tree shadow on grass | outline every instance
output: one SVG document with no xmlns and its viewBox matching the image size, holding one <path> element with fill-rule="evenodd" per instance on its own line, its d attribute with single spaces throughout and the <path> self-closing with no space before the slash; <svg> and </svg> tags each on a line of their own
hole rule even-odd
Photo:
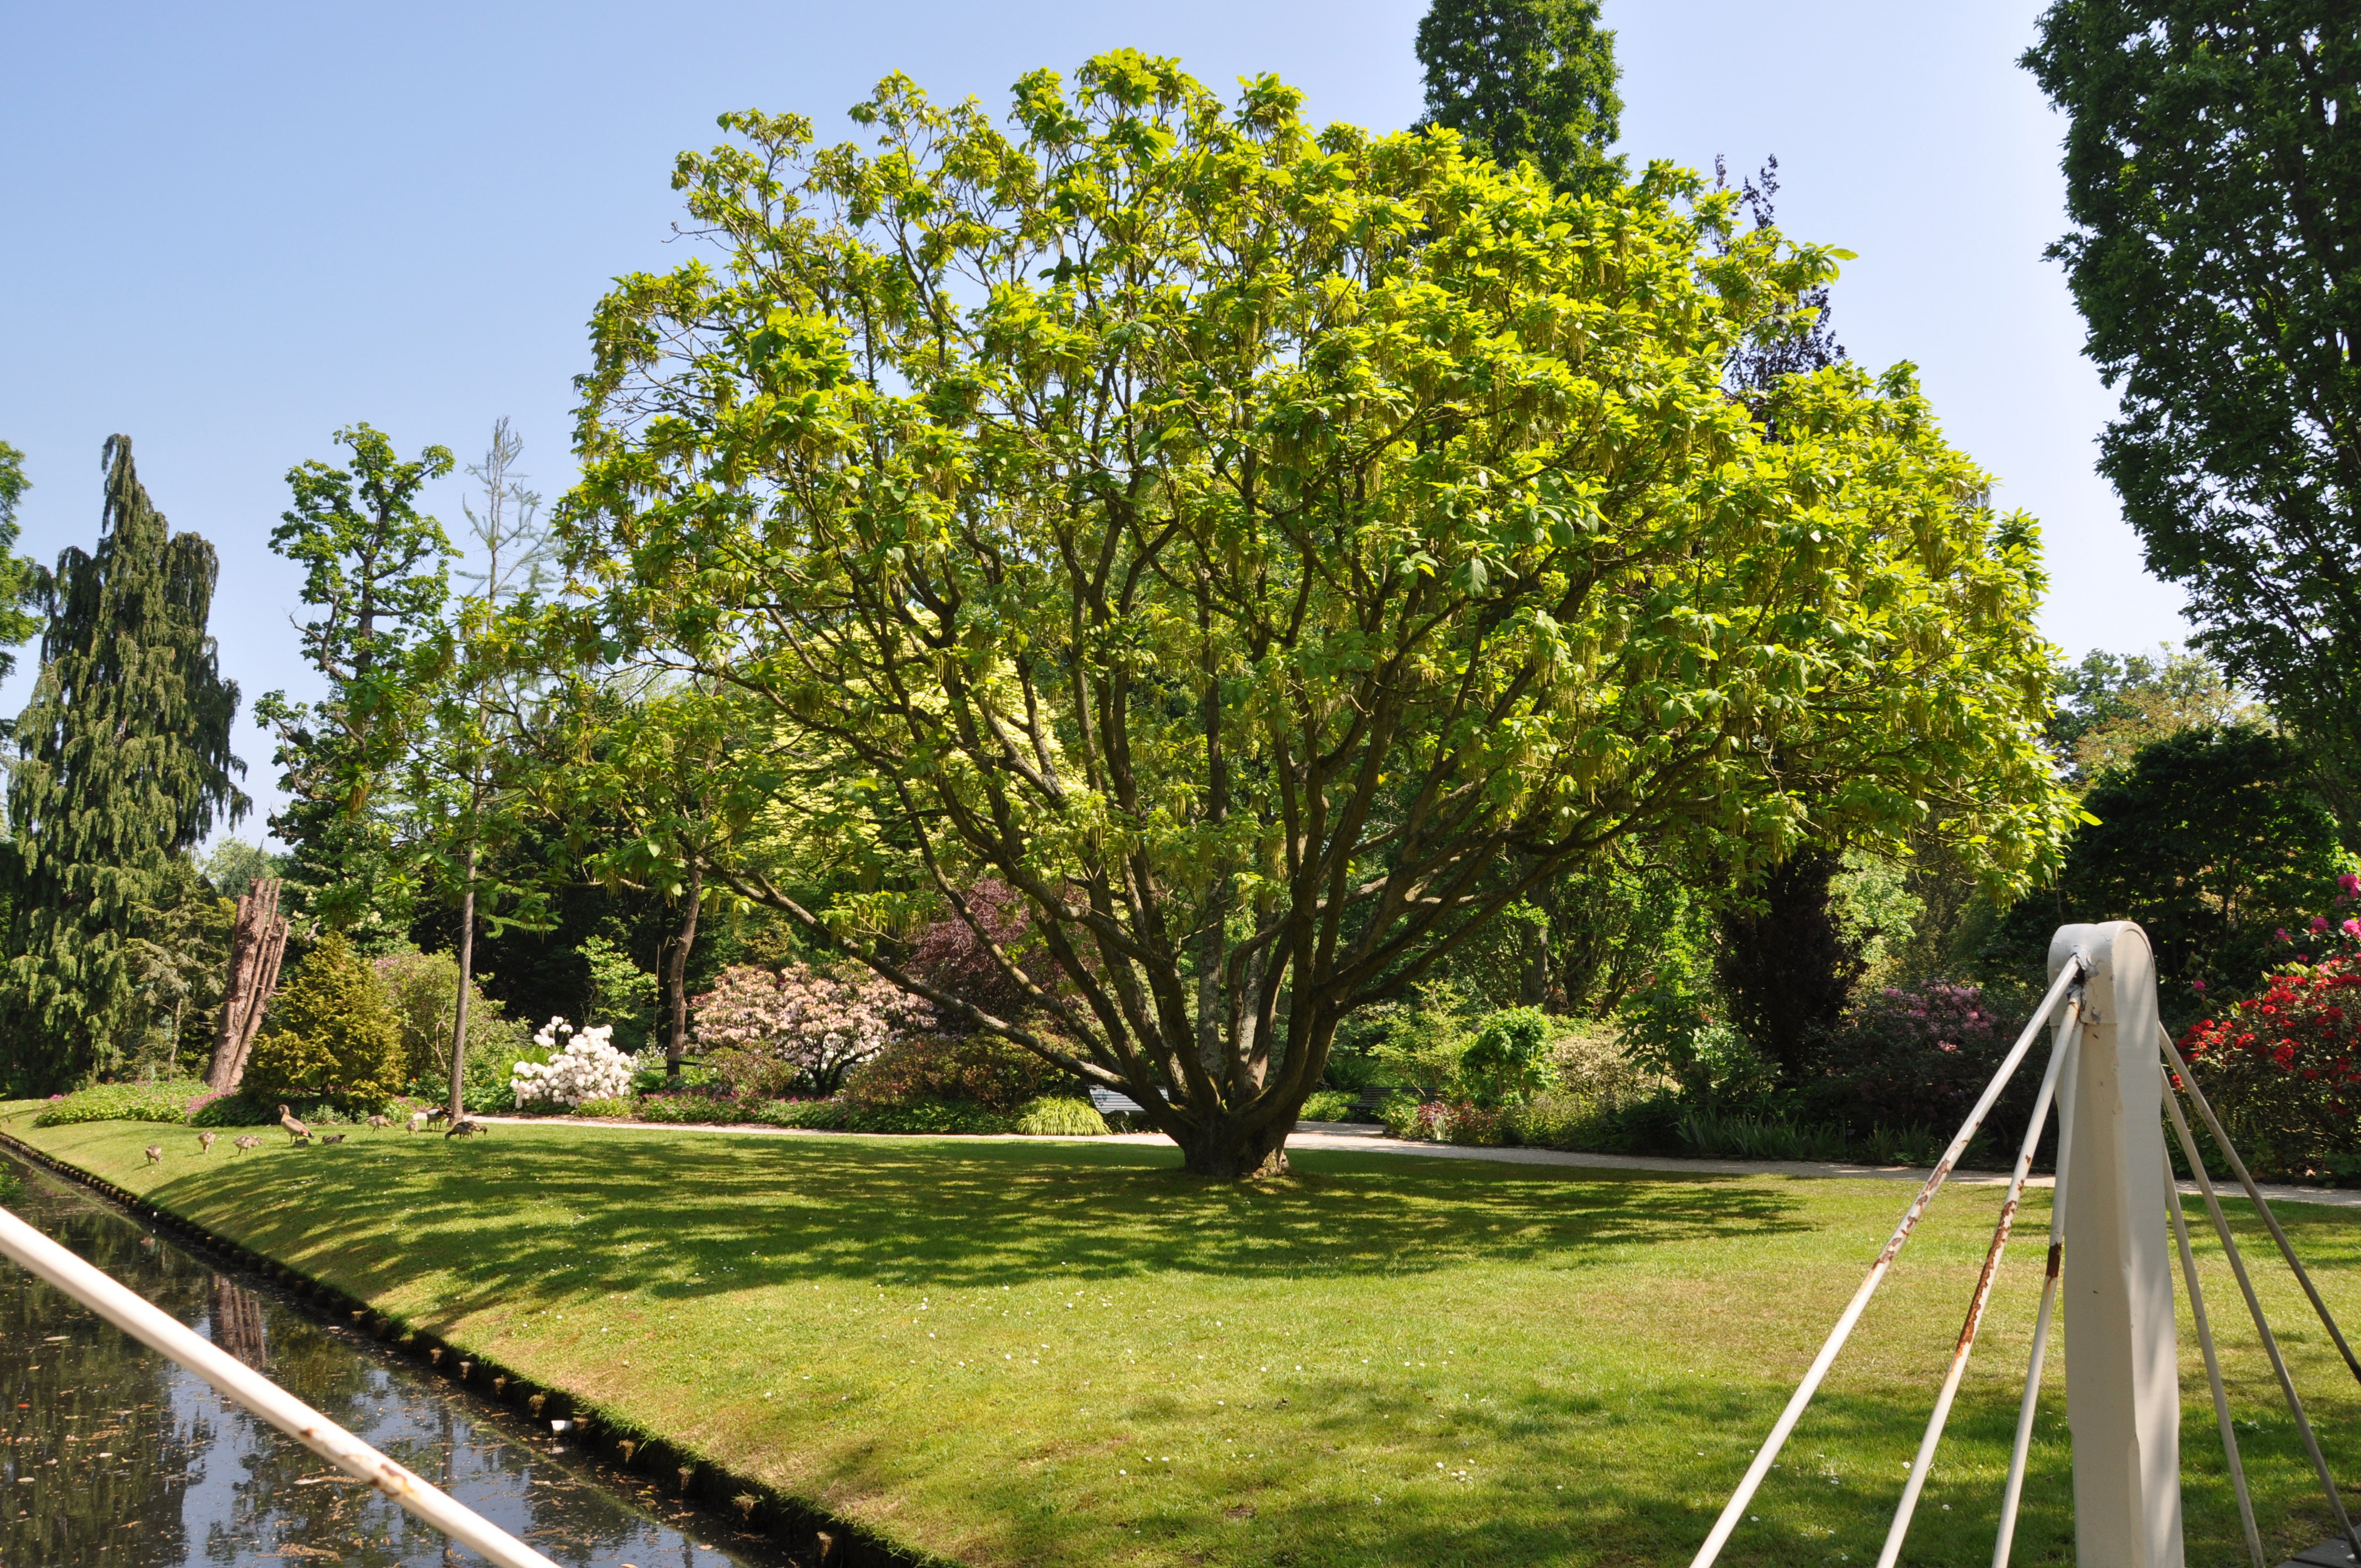
<svg viewBox="0 0 2361 1568">
<path fill-rule="evenodd" d="M 557 1274 L 615 1280 L 689 1296 L 790 1277 L 982 1288 L 1038 1278 L 1051 1269 L 1081 1281 L 1178 1272 L 1249 1278 L 1417 1274 L 1481 1259 L 1586 1267 L 1630 1248 L 1811 1229 L 1796 1201 L 1774 1189 L 1721 1178 L 1650 1179 L 1523 1167 L 1420 1166 L 1345 1156 L 1315 1172 L 1253 1185 L 1206 1184 L 1180 1176 L 1167 1151 L 1148 1148 L 626 1135 L 508 1128 L 480 1141 L 428 1146 L 393 1135 L 334 1149 L 271 1149 L 157 1184 L 155 1200 L 221 1217 L 248 1244 L 296 1264 L 330 1255 L 353 1288 L 372 1292 L 427 1264 L 449 1267 L 468 1294 L 495 1299 Z"/>
</svg>

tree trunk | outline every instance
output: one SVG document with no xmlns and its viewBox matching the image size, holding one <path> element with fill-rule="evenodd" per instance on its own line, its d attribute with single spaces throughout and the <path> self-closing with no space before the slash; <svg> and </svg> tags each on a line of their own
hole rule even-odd
<svg viewBox="0 0 2361 1568">
<path fill-rule="evenodd" d="M 701 898 L 702 866 L 692 859 L 686 897 L 686 908 L 680 931 L 672 945 L 666 976 L 670 1018 L 666 1051 L 667 1076 L 678 1078 L 686 1046 L 688 1029 L 686 988 L 686 968 L 697 933 Z"/>
<path fill-rule="evenodd" d="M 455 1127 L 464 1115 L 463 1082 L 469 1001 L 472 979 L 472 955 L 476 879 L 479 850 L 471 843 L 467 855 L 462 903 L 462 925 L 458 945 L 458 980 L 449 1077 L 448 1118 Z"/>
<path fill-rule="evenodd" d="M 276 985 L 288 933 L 287 921 L 277 912 L 281 883 L 276 879 L 257 879 L 239 899 L 216 1047 L 208 1075 L 208 1089 L 224 1093 L 238 1088 L 251 1046 Z"/>
<path fill-rule="evenodd" d="M 1292 1127 L 1292 1117 L 1255 1132 L 1226 1117 L 1205 1126 L 1175 1128 L 1167 1132 L 1180 1145 L 1184 1157 L 1184 1168 L 1190 1175 L 1231 1181 L 1259 1177 L 1288 1174 L 1290 1168 L 1283 1144 Z"/>
</svg>

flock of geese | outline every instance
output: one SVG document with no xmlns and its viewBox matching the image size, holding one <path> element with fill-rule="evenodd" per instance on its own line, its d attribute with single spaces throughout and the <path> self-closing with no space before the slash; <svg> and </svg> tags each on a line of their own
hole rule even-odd
<svg viewBox="0 0 2361 1568">
<path fill-rule="evenodd" d="M 290 1135 L 291 1146 L 309 1146 L 316 1138 L 323 1145 L 342 1145 L 348 1135 L 345 1131 L 317 1135 L 310 1125 L 293 1115 L 288 1104 L 279 1105 L 279 1124 Z M 445 1137 L 467 1137 L 488 1133 L 488 1128 L 471 1116 L 462 1115 L 445 1130 Z M 412 1114 L 407 1121 L 407 1132 L 419 1133 L 436 1121 L 447 1119 L 447 1112 L 440 1107 Z M 260 1146 L 261 1137 L 244 1134 L 231 1140 L 234 1148 L 241 1154 Z M 379 1113 L 367 1117 L 366 1125 L 381 1133 L 394 1125 L 392 1120 Z M 163 1146 L 151 1144 L 145 1148 L 147 1162 L 152 1166 L 160 1165 L 166 1153 Z M 209 1154 L 219 1135 L 210 1129 L 199 1132 L 200 1153 Z"/>
</svg>

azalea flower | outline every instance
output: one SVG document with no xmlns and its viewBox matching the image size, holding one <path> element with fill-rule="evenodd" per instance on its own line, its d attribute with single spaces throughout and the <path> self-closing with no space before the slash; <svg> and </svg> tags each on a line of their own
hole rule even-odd
<svg viewBox="0 0 2361 1568">
<path fill-rule="evenodd" d="M 2327 932 L 2330 928 L 2330 923 L 2324 916 L 2313 916 L 2309 924 L 2309 930 L 2315 934 Z"/>
</svg>

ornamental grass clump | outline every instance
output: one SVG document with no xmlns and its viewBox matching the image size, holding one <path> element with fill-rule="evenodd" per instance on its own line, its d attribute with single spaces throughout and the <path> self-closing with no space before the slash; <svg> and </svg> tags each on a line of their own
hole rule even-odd
<svg viewBox="0 0 2361 1568">
<path fill-rule="evenodd" d="M 553 1017 L 534 1036 L 535 1047 L 555 1053 L 545 1064 L 522 1059 L 512 1067 L 511 1083 L 519 1109 L 577 1108 L 586 1101 L 619 1099 L 630 1093 L 634 1071 L 631 1059 L 610 1045 L 611 1026 L 600 1025 L 577 1030 L 561 1017 Z"/>
<path fill-rule="evenodd" d="M 2361 1183 L 2361 919 L 2346 918 L 2337 927 L 2317 916 L 2304 945 L 2327 951 L 2303 954 L 2268 976 L 2263 992 L 2193 1025 L 2180 1041 L 2180 1049 L 2241 1156 L 2258 1174 Z"/>
</svg>

